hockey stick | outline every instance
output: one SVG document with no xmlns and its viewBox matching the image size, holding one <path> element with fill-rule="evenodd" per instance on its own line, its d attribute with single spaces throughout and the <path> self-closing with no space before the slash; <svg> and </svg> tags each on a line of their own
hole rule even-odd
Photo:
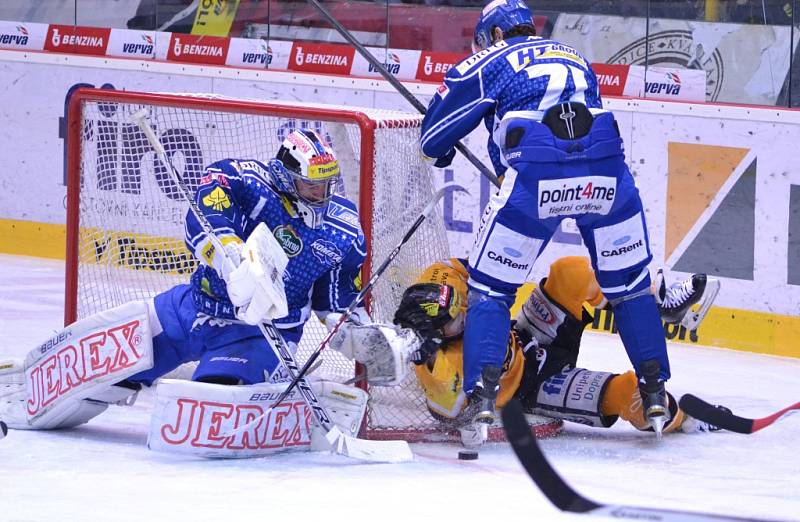
<svg viewBox="0 0 800 522">
<path fill-rule="evenodd" d="M 588 499 L 573 489 L 557 472 L 548 461 L 542 452 L 525 419 L 523 409 L 519 401 L 515 398 L 503 408 L 501 414 L 507 437 L 524 469 L 550 502 L 562 511 L 581 514 L 614 518 L 640 520 L 672 522 L 744 521 L 768 522 L 767 519 L 744 518 L 679 510 L 670 510 L 598 503 Z"/>
<path fill-rule="evenodd" d="M 266 412 L 268 412 L 286 398 L 296 385 L 301 395 L 311 410 L 317 423 L 326 433 L 325 437 L 334 452 L 357 459 L 384 462 L 400 462 L 412 460 L 413 456 L 406 441 L 369 441 L 358 439 L 343 433 L 332 421 L 327 411 L 319 401 L 310 385 L 303 377 L 309 365 L 304 365 L 304 371 L 299 373 L 293 356 L 281 334 L 271 322 L 259 324 L 259 328 L 278 358 L 282 360 L 293 381 Z M 192 193 L 166 154 L 164 147 L 147 121 L 147 109 L 141 109 L 131 116 L 131 120 L 137 124 L 145 135 L 161 161 L 168 166 L 171 176 L 182 192 L 191 209 L 209 240 L 219 254 L 225 257 L 226 253 L 224 246 L 214 232 L 212 226 L 195 201 Z M 265 417 L 264 413 L 258 419 Z"/>
<path fill-rule="evenodd" d="M 723 429 L 742 434 L 751 434 L 773 424 L 777 421 L 792 414 L 800 409 L 800 401 L 763 418 L 754 419 L 737 416 L 730 412 L 721 409 L 691 394 L 685 394 L 680 399 L 679 406 L 686 414 L 699 420 Z"/>
<path fill-rule="evenodd" d="M 338 31 L 340 35 L 358 51 L 381 75 L 390 84 L 419 112 L 424 115 L 427 109 L 395 76 L 388 72 L 383 64 L 379 61 L 345 28 L 331 14 L 318 0 L 306 0 L 315 7 L 330 24 Z M 497 187 L 500 187 L 500 182 L 496 175 L 476 157 L 460 141 L 456 143 L 455 148 L 464 155 L 467 160 L 484 176 Z"/>
</svg>

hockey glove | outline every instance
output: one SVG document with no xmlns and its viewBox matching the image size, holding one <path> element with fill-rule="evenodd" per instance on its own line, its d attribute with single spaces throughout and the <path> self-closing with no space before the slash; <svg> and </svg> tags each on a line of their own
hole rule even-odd
<svg viewBox="0 0 800 522">
<path fill-rule="evenodd" d="M 452 162 L 455 156 L 456 152 L 456 148 L 451 148 L 444 156 L 437 158 L 433 165 L 437 168 L 444 168 L 449 166 Z"/>
</svg>

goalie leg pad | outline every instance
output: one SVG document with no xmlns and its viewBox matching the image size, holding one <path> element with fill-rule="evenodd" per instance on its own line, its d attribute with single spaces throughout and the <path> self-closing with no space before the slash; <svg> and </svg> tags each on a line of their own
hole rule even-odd
<svg viewBox="0 0 800 522">
<path fill-rule="evenodd" d="M 225 385 L 179 380 L 162 379 L 157 386 L 147 445 L 152 450 L 187 454 L 209 458 L 236 458 L 259 457 L 283 451 L 309 451 L 311 442 L 311 412 L 296 389 L 288 397 L 252 426 L 247 425 L 264 413 L 285 388 L 286 384 Z M 248 426 L 240 432 L 235 430 Z"/>
<path fill-rule="evenodd" d="M 152 366 L 153 357 L 151 329 L 147 303 L 138 300 L 92 316 L 72 324 L 30 352 L 22 364 L 8 364 L 0 379 L 6 385 L 2 408 L 10 427 L 21 429 L 49 429 L 73 427 L 83 423 L 105 410 L 108 404 L 106 400 L 114 384 Z M 134 390 L 122 391 L 130 395 Z"/>
<path fill-rule="evenodd" d="M 324 406 L 329 414 L 333 423 L 337 425 L 344 434 L 357 437 L 366 411 L 368 396 L 364 390 L 354 387 L 330 381 L 312 381 L 311 385 L 319 400 Z M 329 450 L 330 446 L 324 439 L 326 434 L 324 430 L 315 424 L 312 429 L 312 450 Z"/>
<path fill-rule="evenodd" d="M 615 375 L 607 372 L 598 372 L 580 368 L 567 368 L 562 371 L 546 379 L 540 387 L 533 413 L 595 427 L 609 427 L 617 421 L 617 415 L 604 415 L 601 411 L 602 399 L 609 383 Z"/>
</svg>

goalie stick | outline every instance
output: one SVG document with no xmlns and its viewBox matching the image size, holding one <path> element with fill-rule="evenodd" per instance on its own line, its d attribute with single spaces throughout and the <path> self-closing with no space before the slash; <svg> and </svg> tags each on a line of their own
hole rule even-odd
<svg viewBox="0 0 800 522">
<path fill-rule="evenodd" d="M 505 406 L 501 412 L 503 423 L 507 438 L 524 469 L 546 497 L 560 510 L 572 513 L 623 519 L 674 522 L 742 521 L 761 522 L 771 522 L 767 519 L 745 518 L 680 510 L 673 510 L 598 503 L 586 498 L 572 488 L 557 472 L 548 461 L 542 452 L 525 419 L 523 409 L 519 401 L 515 398 Z"/>
<path fill-rule="evenodd" d="M 310 409 L 317 423 L 326 433 L 326 439 L 335 453 L 361 460 L 380 462 L 401 462 L 413 460 L 413 456 L 406 441 L 370 441 L 356 438 L 344 433 L 334 424 L 325 408 L 319 401 L 310 385 L 303 377 L 315 358 L 312 356 L 302 370 L 298 371 L 296 362 L 281 334 L 271 322 L 259 324 L 259 328 L 270 346 L 282 361 L 293 380 L 286 390 L 257 420 L 261 418 L 288 396 L 292 389 L 296 386 Z M 220 255 L 227 255 L 224 247 L 205 216 L 195 201 L 192 193 L 166 154 L 164 147 L 147 121 L 147 109 L 142 109 L 131 115 L 131 120 L 138 125 L 145 135 L 161 161 L 167 166 L 172 177 L 213 246 Z M 337 326 L 350 314 L 345 313 Z M 351 314 L 355 305 L 347 309 Z M 321 351 L 322 346 L 314 353 Z M 326 341 L 331 338 L 328 334 Z"/>
<path fill-rule="evenodd" d="M 396 77 L 387 71 L 383 63 L 378 60 L 344 27 L 332 15 L 318 0 L 306 0 L 319 11 L 322 15 L 339 33 L 342 37 L 356 49 L 385 80 L 389 83 L 417 110 L 422 114 L 426 113 L 427 109 Z M 499 189 L 500 182 L 497 176 L 476 157 L 459 141 L 455 146 L 476 169 Z"/>
<path fill-rule="evenodd" d="M 685 394 L 680 399 L 679 406 L 685 413 L 694 418 L 720 428 L 742 434 L 751 434 L 769 426 L 779 420 L 792 414 L 800 409 L 800 401 L 763 418 L 754 419 L 737 416 L 729 411 L 723 410 L 691 394 Z"/>
</svg>

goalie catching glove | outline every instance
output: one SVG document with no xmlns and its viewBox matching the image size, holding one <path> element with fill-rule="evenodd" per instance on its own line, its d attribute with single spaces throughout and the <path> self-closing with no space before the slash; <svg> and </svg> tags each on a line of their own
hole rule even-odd
<svg viewBox="0 0 800 522">
<path fill-rule="evenodd" d="M 348 358 L 365 366 L 368 380 L 371 385 L 382 386 L 394 386 L 399 384 L 406 378 L 412 358 L 419 350 L 421 339 L 411 329 L 399 329 L 391 325 L 375 323 L 362 324 L 349 318 L 340 327 L 330 341 L 330 346 Z M 330 313 L 325 318 L 325 323 L 329 330 L 333 328 L 342 316 L 338 313 Z M 367 315 L 363 312 L 362 318 Z"/>
<path fill-rule="evenodd" d="M 220 272 L 227 286 L 228 296 L 231 302 L 236 308 L 236 317 L 248 324 L 254 325 L 283 317 L 288 314 L 288 306 L 284 286 L 283 276 L 289 259 L 266 225 L 263 221 L 252 232 L 245 243 L 236 241 L 228 243 L 225 247 L 225 257 Z"/>
</svg>

